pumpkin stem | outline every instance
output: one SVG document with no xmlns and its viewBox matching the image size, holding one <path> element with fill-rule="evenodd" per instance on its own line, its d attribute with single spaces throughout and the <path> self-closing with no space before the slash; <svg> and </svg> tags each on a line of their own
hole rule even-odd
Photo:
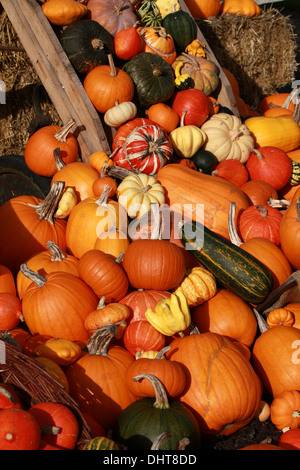
<svg viewBox="0 0 300 470">
<path fill-rule="evenodd" d="M 197 60 L 195 56 L 188 54 L 184 52 L 182 52 L 182 55 L 186 57 L 189 63 L 190 62 L 195 67 L 196 67 L 197 70 L 201 69 L 200 68 L 199 62 Z"/>
<path fill-rule="evenodd" d="M 28 204 L 31 207 L 35 208 L 35 212 L 39 215 L 39 220 L 45 220 L 54 225 L 54 220 L 53 215 L 56 209 L 64 189 L 65 183 L 64 181 L 56 181 L 58 182 L 53 182 L 52 186 L 48 194 L 44 200 L 36 205 Z"/>
<path fill-rule="evenodd" d="M 229 207 L 228 228 L 229 235 L 231 243 L 232 243 L 237 246 L 241 246 L 243 242 L 241 240 L 237 232 L 235 221 L 236 204 L 235 202 L 231 202 Z"/>
<path fill-rule="evenodd" d="M 60 157 L 60 148 L 55 148 L 53 152 L 54 162 L 57 169 L 57 171 L 65 167 L 65 164 Z"/>
<path fill-rule="evenodd" d="M 300 197 L 298 197 L 296 203 L 296 212 L 297 216 L 296 217 L 296 221 L 299 221 L 300 219 Z"/>
<path fill-rule="evenodd" d="M 41 434 L 42 436 L 53 435 L 57 435 L 61 433 L 62 432 L 62 428 L 54 425 L 53 426 L 49 425 L 45 425 L 41 426 Z"/>
<path fill-rule="evenodd" d="M 118 256 L 115 260 L 115 262 L 119 264 L 119 262 L 120 264 L 124 256 L 124 253 L 122 252 L 120 252 Z"/>
<path fill-rule="evenodd" d="M 200 332 L 198 328 L 195 324 L 191 322 L 189 326 L 190 334 L 190 335 L 195 334 L 200 334 Z"/>
<path fill-rule="evenodd" d="M 109 166 L 106 171 L 106 174 L 109 176 L 119 179 L 123 180 L 124 179 L 128 176 L 135 175 L 138 173 L 121 167 L 115 166 Z"/>
<path fill-rule="evenodd" d="M 105 183 L 103 191 L 100 196 L 96 201 L 96 204 L 103 206 L 107 206 L 108 204 L 108 193 L 109 195 L 110 187 L 106 184 Z"/>
<path fill-rule="evenodd" d="M 168 437 L 171 437 L 171 434 L 167 431 L 165 431 L 158 435 L 153 442 L 151 447 L 150 450 L 160 450 L 160 445 L 163 440 Z"/>
<path fill-rule="evenodd" d="M 70 119 L 54 136 L 59 142 L 65 142 L 67 141 L 67 137 L 71 129 L 75 123 L 75 121 L 74 119 Z"/>
<path fill-rule="evenodd" d="M 115 66 L 112 54 L 108 54 L 108 58 L 110 69 L 111 69 L 110 76 L 114 77 L 117 76 L 117 70 Z"/>
<path fill-rule="evenodd" d="M 162 359 L 163 355 L 164 357 L 165 352 L 171 349 L 171 347 L 169 346 L 165 346 L 167 347 L 162 348 L 158 353 L 156 356 L 156 359 Z"/>
<path fill-rule="evenodd" d="M 258 160 L 260 160 L 264 158 L 263 154 L 257 149 L 253 149 L 252 152 L 254 152 L 257 156 Z"/>
<path fill-rule="evenodd" d="M 259 330 L 261 334 L 268 330 L 269 328 L 268 324 L 267 323 L 257 310 L 254 308 L 253 307 L 253 311 L 255 315 L 259 329 Z"/>
<path fill-rule="evenodd" d="M 104 49 L 104 46 L 103 41 L 98 38 L 93 38 L 91 42 L 91 44 L 94 50 L 100 50 Z"/>
<path fill-rule="evenodd" d="M 95 331 L 95 332 L 91 337 L 87 345 L 87 350 L 90 355 L 95 355 L 108 356 L 108 347 L 112 339 L 115 335 L 117 333 L 118 327 L 116 324 L 107 324 Z"/>
<path fill-rule="evenodd" d="M 190 440 L 187 438 L 183 438 L 181 439 L 180 439 L 176 447 L 176 450 L 186 450 L 186 447 L 190 444 Z"/>
<path fill-rule="evenodd" d="M 27 263 L 23 263 L 22 265 L 21 263 L 20 269 L 23 275 L 24 275 L 32 281 L 35 282 L 35 283 L 38 288 L 43 286 L 46 283 L 47 279 L 36 272 L 30 269 L 26 264 Z"/>
<path fill-rule="evenodd" d="M 13 404 L 15 400 L 13 394 L 8 390 L 4 387 L 0 385 L 0 395 L 2 395 L 6 398 Z"/>
<path fill-rule="evenodd" d="M 184 120 L 185 122 L 185 118 L 187 111 L 188 110 L 184 110 L 181 115 L 180 122 L 180 127 L 183 127 L 185 125 Z"/>
<path fill-rule="evenodd" d="M 55 242 L 49 241 L 46 244 L 47 247 L 51 254 L 51 261 L 56 262 L 58 261 L 59 262 L 65 259 L 66 257 L 66 256 L 61 249 Z"/>
<path fill-rule="evenodd" d="M 151 374 L 140 374 L 132 378 L 136 382 L 144 378 L 145 378 L 150 381 L 154 389 L 155 393 L 155 401 L 153 405 L 155 408 L 162 409 L 167 409 L 170 407 L 169 404 L 167 394 L 165 389 L 161 381 L 155 376 Z"/>
<path fill-rule="evenodd" d="M 102 296 L 99 301 L 98 305 L 97 306 L 97 310 L 105 307 L 105 302 L 106 296 Z"/>
<path fill-rule="evenodd" d="M 268 212 L 266 208 L 262 206 L 258 206 L 256 207 L 260 212 L 260 216 L 265 217 L 268 215 Z"/>
<path fill-rule="evenodd" d="M 267 202 L 267 203 L 270 207 L 279 208 L 284 208 L 290 206 L 291 202 L 287 200 L 283 199 L 279 200 L 272 197 L 271 196 Z"/>
</svg>

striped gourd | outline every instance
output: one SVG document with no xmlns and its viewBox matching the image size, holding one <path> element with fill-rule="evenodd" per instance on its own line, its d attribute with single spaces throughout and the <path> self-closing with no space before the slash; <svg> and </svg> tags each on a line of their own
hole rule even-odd
<svg viewBox="0 0 300 470">
<path fill-rule="evenodd" d="M 220 284 L 229 289 L 245 301 L 254 304 L 258 304 L 264 300 L 270 292 L 273 286 L 273 280 L 270 272 L 258 259 L 209 229 L 200 223 L 192 221 L 184 223 L 181 229 L 181 240 L 186 249 L 190 251 L 200 262 L 205 267 L 212 273 Z"/>
<path fill-rule="evenodd" d="M 292 159 L 292 171 L 289 183 L 293 186 L 298 185 L 300 182 L 300 162 L 294 161 Z"/>
<path fill-rule="evenodd" d="M 106 437 L 101 436 L 90 439 L 88 442 L 85 443 L 81 449 L 82 450 L 119 450 L 119 446 L 112 440 Z"/>
</svg>

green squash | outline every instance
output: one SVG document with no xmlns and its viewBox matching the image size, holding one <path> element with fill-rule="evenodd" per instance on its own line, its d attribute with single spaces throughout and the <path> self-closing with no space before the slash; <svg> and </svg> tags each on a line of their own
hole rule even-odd
<svg viewBox="0 0 300 470">
<path fill-rule="evenodd" d="M 81 448 L 81 450 L 119 450 L 119 446 L 112 440 L 106 437 L 101 436 L 93 438 L 86 442 L 84 444 Z"/>
<path fill-rule="evenodd" d="M 162 21 L 162 25 L 166 30 L 173 38 L 176 49 L 178 54 L 184 52 L 186 47 L 197 37 L 197 26 L 195 21 L 191 15 L 183 10 L 180 10 L 169 14 L 164 17 Z"/>
<path fill-rule="evenodd" d="M 133 57 L 130 61 L 129 61 L 124 64 L 123 69 L 131 78 L 135 85 L 135 89 L 136 97 L 142 107 L 148 108 L 154 104 L 167 101 L 173 95 L 175 87 L 174 80 L 174 75 L 172 67 L 161 57 L 155 54 L 147 52 L 143 52 Z"/>
<path fill-rule="evenodd" d="M 101 25 L 96 21 L 87 19 L 83 20 L 81 20 L 73 23 L 64 29 L 60 37 L 60 41 L 63 48 L 71 63 L 77 72 L 82 74 L 86 74 L 95 67 L 99 65 L 108 65 L 108 54 L 113 54 L 114 46 L 113 36 Z"/>
<path fill-rule="evenodd" d="M 133 380 L 148 379 L 154 387 L 155 393 L 155 397 L 144 397 L 132 403 L 120 413 L 117 423 L 114 439 L 131 451 L 142 450 L 150 450 L 159 435 L 163 433 L 168 433 L 168 435 L 160 444 L 160 450 L 176 450 L 178 445 L 179 441 L 186 437 L 189 441 L 189 445 L 185 449 L 189 451 L 200 449 L 201 438 L 199 426 L 194 415 L 185 405 L 176 400 L 169 400 L 162 384 L 155 376 L 148 374 L 140 374 Z"/>
<path fill-rule="evenodd" d="M 211 175 L 212 171 L 215 170 L 215 169 L 219 162 L 216 156 L 211 152 L 207 150 L 205 150 L 199 149 L 192 157 L 192 161 L 196 166 L 198 170 L 199 171 L 205 174 Z"/>
</svg>

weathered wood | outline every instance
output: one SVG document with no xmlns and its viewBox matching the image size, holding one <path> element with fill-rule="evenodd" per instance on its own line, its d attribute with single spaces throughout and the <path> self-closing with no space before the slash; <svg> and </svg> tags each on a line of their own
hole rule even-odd
<svg viewBox="0 0 300 470">
<path fill-rule="evenodd" d="M 102 150 L 110 154 L 110 145 L 107 139 L 102 122 L 98 114 L 87 95 L 79 79 L 50 24 L 36 0 L 0 0 L 32 63 L 61 119 L 64 124 L 73 118 L 76 124 L 74 134 L 78 141 L 82 161 L 88 161 L 91 154 L 96 151 Z"/>
</svg>

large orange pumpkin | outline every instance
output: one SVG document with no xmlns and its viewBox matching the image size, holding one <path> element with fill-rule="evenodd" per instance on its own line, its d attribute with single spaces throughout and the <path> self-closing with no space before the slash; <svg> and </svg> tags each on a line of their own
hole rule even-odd
<svg viewBox="0 0 300 470">
<path fill-rule="evenodd" d="M 220 10 L 221 6 L 221 1 L 219 0 L 213 0 L 209 1 L 205 0 L 188 0 L 185 2 L 191 14 L 194 18 L 201 18 L 203 19 L 211 17 L 217 16 Z"/>
<path fill-rule="evenodd" d="M 16 286 L 14 278 L 12 273 L 9 268 L 3 265 L 0 265 L 0 293 L 5 292 L 10 292 L 10 293 L 15 295 L 16 293 Z"/>
<path fill-rule="evenodd" d="M 280 229 L 280 241 L 282 250 L 292 266 L 296 270 L 300 269 L 300 252 L 299 248 L 300 238 L 300 186 L 296 192 L 295 192 L 290 205 L 285 211 L 281 222 Z"/>
</svg>

